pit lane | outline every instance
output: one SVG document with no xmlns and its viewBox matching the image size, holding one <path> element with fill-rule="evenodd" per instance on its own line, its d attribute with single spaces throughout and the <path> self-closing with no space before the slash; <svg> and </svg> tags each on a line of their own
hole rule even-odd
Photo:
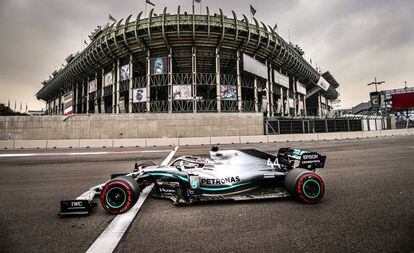
<svg viewBox="0 0 414 253">
<path fill-rule="evenodd" d="M 291 199 L 241 202 L 215 202 L 176 207 L 167 200 L 161 200 L 148 197 L 114 252 L 134 252 L 138 251 L 155 252 L 187 252 L 191 251 L 206 252 L 240 252 L 333 251 L 412 252 L 414 248 L 413 238 L 414 226 L 414 136 L 374 139 L 337 141 L 239 145 L 221 145 L 221 148 L 255 148 L 265 151 L 274 152 L 281 147 L 290 146 L 318 151 L 328 156 L 326 168 L 318 171 L 325 181 L 327 189 L 323 201 L 317 205 L 303 205 Z M 134 153 L 142 149 L 112 149 L 4 151 L 0 154 L 25 153 L 88 152 L 92 154 L 79 156 L 73 155 L 14 157 L 0 157 L 0 251 L 11 252 L 58 252 L 85 252 L 114 218 L 99 207 L 89 217 L 57 218 L 60 200 L 74 198 L 91 186 L 107 179 L 111 173 L 130 172 L 135 161 L 153 160 L 159 163 L 167 154 L 164 148 L 150 148 L 151 153 Z M 182 147 L 178 155 L 194 153 L 206 156 L 210 147 Z M 106 154 L 93 154 L 101 151 L 110 152 Z M 117 151 L 135 151 L 121 153 Z"/>
</svg>

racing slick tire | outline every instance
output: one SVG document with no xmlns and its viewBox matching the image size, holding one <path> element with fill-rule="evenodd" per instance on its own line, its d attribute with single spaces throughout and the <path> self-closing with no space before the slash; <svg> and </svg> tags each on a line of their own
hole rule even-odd
<svg viewBox="0 0 414 253">
<path fill-rule="evenodd" d="M 289 193 L 290 193 L 297 199 L 302 202 L 309 204 L 315 204 L 319 202 L 322 198 L 324 194 L 325 190 L 325 186 L 323 181 L 320 176 L 311 171 L 304 169 L 296 168 L 288 172 L 285 179 L 285 185 Z"/>
<path fill-rule="evenodd" d="M 135 204 L 138 199 L 140 191 L 139 186 L 135 179 L 131 177 L 127 176 L 120 176 L 111 180 L 104 186 L 100 197 L 100 201 L 103 208 L 108 212 L 112 214 L 118 214 L 123 213 L 127 211 Z"/>
</svg>

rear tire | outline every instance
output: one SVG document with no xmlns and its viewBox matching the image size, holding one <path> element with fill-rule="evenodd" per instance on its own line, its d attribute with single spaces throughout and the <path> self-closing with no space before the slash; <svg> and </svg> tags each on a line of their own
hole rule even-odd
<svg viewBox="0 0 414 253">
<path fill-rule="evenodd" d="M 315 204 L 319 202 L 323 197 L 325 190 L 325 186 L 323 181 L 320 176 L 311 171 L 298 168 L 296 168 L 288 172 L 285 179 L 285 185 L 289 193 L 290 193 L 298 200 L 305 203 L 310 204 Z"/>
<path fill-rule="evenodd" d="M 101 193 L 100 200 L 102 207 L 108 212 L 112 214 L 118 214 L 123 213 L 127 211 L 135 204 L 138 199 L 140 191 L 139 186 L 135 179 L 131 177 L 127 176 L 121 176 L 113 179 L 108 182 L 104 187 Z"/>
</svg>

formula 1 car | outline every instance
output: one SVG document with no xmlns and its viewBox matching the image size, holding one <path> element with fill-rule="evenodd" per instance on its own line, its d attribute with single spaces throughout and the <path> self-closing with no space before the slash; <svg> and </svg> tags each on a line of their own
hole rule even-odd
<svg viewBox="0 0 414 253">
<path fill-rule="evenodd" d="M 288 148 L 280 148 L 276 156 L 255 149 L 233 150 L 220 150 L 215 146 L 210 150 L 210 158 L 205 158 L 193 156 L 181 156 L 172 160 L 179 147 L 174 148 L 165 160 L 159 166 L 151 162 L 140 164 L 136 164 L 133 172 L 126 174 L 113 174 L 110 181 L 94 186 L 74 200 L 61 201 L 61 210 L 60 215 L 84 215 L 90 213 L 97 204 L 92 202 L 94 198 L 99 196 L 102 207 L 111 214 L 119 214 L 128 211 L 138 199 L 140 193 L 146 186 L 153 185 L 152 196 L 170 199 L 176 204 L 191 203 L 199 201 L 226 200 L 241 200 L 275 198 L 293 196 L 299 201 L 310 204 L 317 204 L 322 198 L 325 191 L 324 181 L 314 172 L 318 168 L 324 168 L 326 157 L 314 152 L 300 150 Z"/>
</svg>

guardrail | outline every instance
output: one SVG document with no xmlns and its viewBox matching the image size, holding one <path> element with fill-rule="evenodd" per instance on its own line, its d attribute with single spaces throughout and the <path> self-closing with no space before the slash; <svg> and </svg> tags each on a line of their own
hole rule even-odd
<svg viewBox="0 0 414 253">
<path fill-rule="evenodd" d="M 414 135 L 414 128 L 408 129 L 399 129 L 375 131 L 365 131 L 343 132 L 307 134 L 262 135 L 240 136 L 195 137 L 183 138 L 158 138 L 136 139 L 88 139 L 66 140 L 16 140 L 0 141 L 0 150 L 27 149 L 44 149 L 67 148 L 94 148 L 143 147 L 166 146 L 180 145 L 184 146 L 191 145 L 209 145 L 232 144 L 267 143 L 302 141 L 335 140 L 372 138 L 386 136 L 395 136 Z"/>
</svg>

